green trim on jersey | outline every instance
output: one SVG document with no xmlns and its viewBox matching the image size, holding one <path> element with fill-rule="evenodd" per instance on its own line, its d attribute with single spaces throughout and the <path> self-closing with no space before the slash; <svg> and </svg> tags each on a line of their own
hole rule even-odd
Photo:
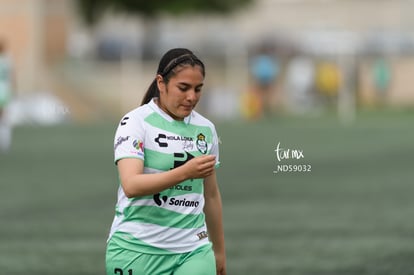
<svg viewBox="0 0 414 275">
<path fill-rule="evenodd" d="M 144 167 L 150 167 L 153 169 L 161 170 L 163 171 L 167 171 L 173 168 L 174 159 L 173 155 L 159 152 L 144 148 L 145 159 L 144 162 Z"/>
<path fill-rule="evenodd" d="M 175 197 L 180 196 L 186 194 L 203 194 L 204 190 L 203 183 L 203 179 L 195 179 L 193 180 L 187 180 L 180 183 L 175 186 L 170 188 L 163 191 L 162 192 L 163 195 L 167 195 L 169 197 Z M 141 196 L 128 199 L 132 202 L 136 201 L 143 200 L 153 199 L 154 195 L 148 195 L 144 196 Z"/>
<path fill-rule="evenodd" d="M 165 249 L 164 249 L 153 246 L 143 241 L 128 233 L 118 231 L 113 234 L 110 240 L 110 242 L 114 243 L 117 246 L 127 250 L 145 253 L 150 254 L 177 254 L 173 252 Z"/>
<path fill-rule="evenodd" d="M 176 121 L 168 122 L 159 114 L 155 112 L 145 118 L 144 121 L 153 126 L 169 132 L 173 133 L 177 135 L 188 135 L 188 133 L 192 133 L 192 137 L 196 137 L 198 134 L 203 133 L 206 137 L 208 143 L 212 143 L 213 133 L 210 127 L 198 125 L 188 124 L 182 121 Z"/>
<path fill-rule="evenodd" d="M 196 215 L 190 214 L 181 214 L 167 209 L 161 208 L 157 206 L 131 206 L 124 209 L 124 214 L 125 216 L 124 221 L 131 221 L 138 222 L 155 224 L 166 227 L 183 228 L 183 229 L 190 228 L 201 228 L 204 224 L 205 215 L 201 213 Z"/>
<path fill-rule="evenodd" d="M 174 168 L 174 155 L 170 154 L 167 154 L 149 149 L 145 148 L 144 150 L 145 158 L 144 163 L 144 167 L 151 167 L 152 169 L 156 169 L 162 171 L 167 171 Z M 199 156 L 203 154 L 198 151 L 194 150 L 195 151 L 186 151 L 186 153 L 190 154 L 195 157 Z"/>
</svg>

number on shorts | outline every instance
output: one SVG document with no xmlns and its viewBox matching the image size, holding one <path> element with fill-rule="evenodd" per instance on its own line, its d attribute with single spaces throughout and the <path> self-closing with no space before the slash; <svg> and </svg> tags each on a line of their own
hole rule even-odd
<svg viewBox="0 0 414 275">
<path fill-rule="evenodd" d="M 124 275 L 123 274 L 123 270 L 119 268 L 115 268 L 114 270 L 114 274 Z M 133 275 L 132 270 L 133 269 L 130 269 L 126 272 L 128 272 L 128 275 Z"/>
</svg>

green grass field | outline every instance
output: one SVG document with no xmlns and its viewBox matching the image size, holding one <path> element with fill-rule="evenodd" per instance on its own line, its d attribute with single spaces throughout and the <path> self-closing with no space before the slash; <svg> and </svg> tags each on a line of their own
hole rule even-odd
<svg viewBox="0 0 414 275">
<path fill-rule="evenodd" d="M 358 115 L 357 121 L 351 126 L 340 125 L 335 117 L 303 118 L 274 117 L 253 123 L 237 121 L 216 124 L 221 141 L 221 166 L 218 173 L 223 199 L 229 275 L 277 274 L 290 275 L 402 275 L 413 274 L 414 244 L 414 111 L 386 112 L 377 113 L 366 112 Z M 13 148 L 7 156 L 0 155 L 0 274 L 104 274 L 105 242 L 113 216 L 117 185 L 116 169 L 112 162 L 112 144 L 116 122 L 92 125 L 64 125 L 57 127 L 20 127 L 15 129 Z M 279 142 L 282 148 L 302 150 L 304 158 L 278 161 L 274 150 Z M 298 164 L 310 165 L 311 172 L 273 173 L 277 165 Z"/>
</svg>

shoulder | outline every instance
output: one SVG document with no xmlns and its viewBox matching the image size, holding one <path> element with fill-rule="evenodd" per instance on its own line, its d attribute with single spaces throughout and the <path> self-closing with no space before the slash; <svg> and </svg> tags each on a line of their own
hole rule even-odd
<svg viewBox="0 0 414 275">
<path fill-rule="evenodd" d="M 145 104 L 127 112 L 121 119 L 121 123 L 126 123 L 130 121 L 135 121 L 135 122 L 139 121 L 143 121 L 146 117 L 152 113 L 154 111 L 147 105 L 149 104 Z"/>
<path fill-rule="evenodd" d="M 144 105 L 142 105 L 128 112 L 124 115 L 123 115 L 118 124 L 117 131 L 118 133 L 122 133 L 139 132 L 145 131 L 146 128 L 145 123 L 145 118 L 149 116 L 152 112 L 152 109 L 148 107 L 150 106 Z"/>
<path fill-rule="evenodd" d="M 191 120 L 190 122 L 191 124 L 201 126 L 208 127 L 215 130 L 215 126 L 213 122 L 212 122 L 208 119 L 196 111 L 193 110 L 192 114 L 191 115 Z"/>
</svg>

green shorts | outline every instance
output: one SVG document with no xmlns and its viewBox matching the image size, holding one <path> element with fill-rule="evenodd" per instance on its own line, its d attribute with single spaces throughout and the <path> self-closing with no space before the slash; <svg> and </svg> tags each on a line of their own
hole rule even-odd
<svg viewBox="0 0 414 275">
<path fill-rule="evenodd" d="M 211 244 L 205 245 L 191 252 L 179 254 L 159 254 L 146 254 L 121 248 L 110 240 L 107 246 L 106 255 L 106 274 L 109 275 L 216 275 L 216 270 L 215 259 Z"/>
</svg>

